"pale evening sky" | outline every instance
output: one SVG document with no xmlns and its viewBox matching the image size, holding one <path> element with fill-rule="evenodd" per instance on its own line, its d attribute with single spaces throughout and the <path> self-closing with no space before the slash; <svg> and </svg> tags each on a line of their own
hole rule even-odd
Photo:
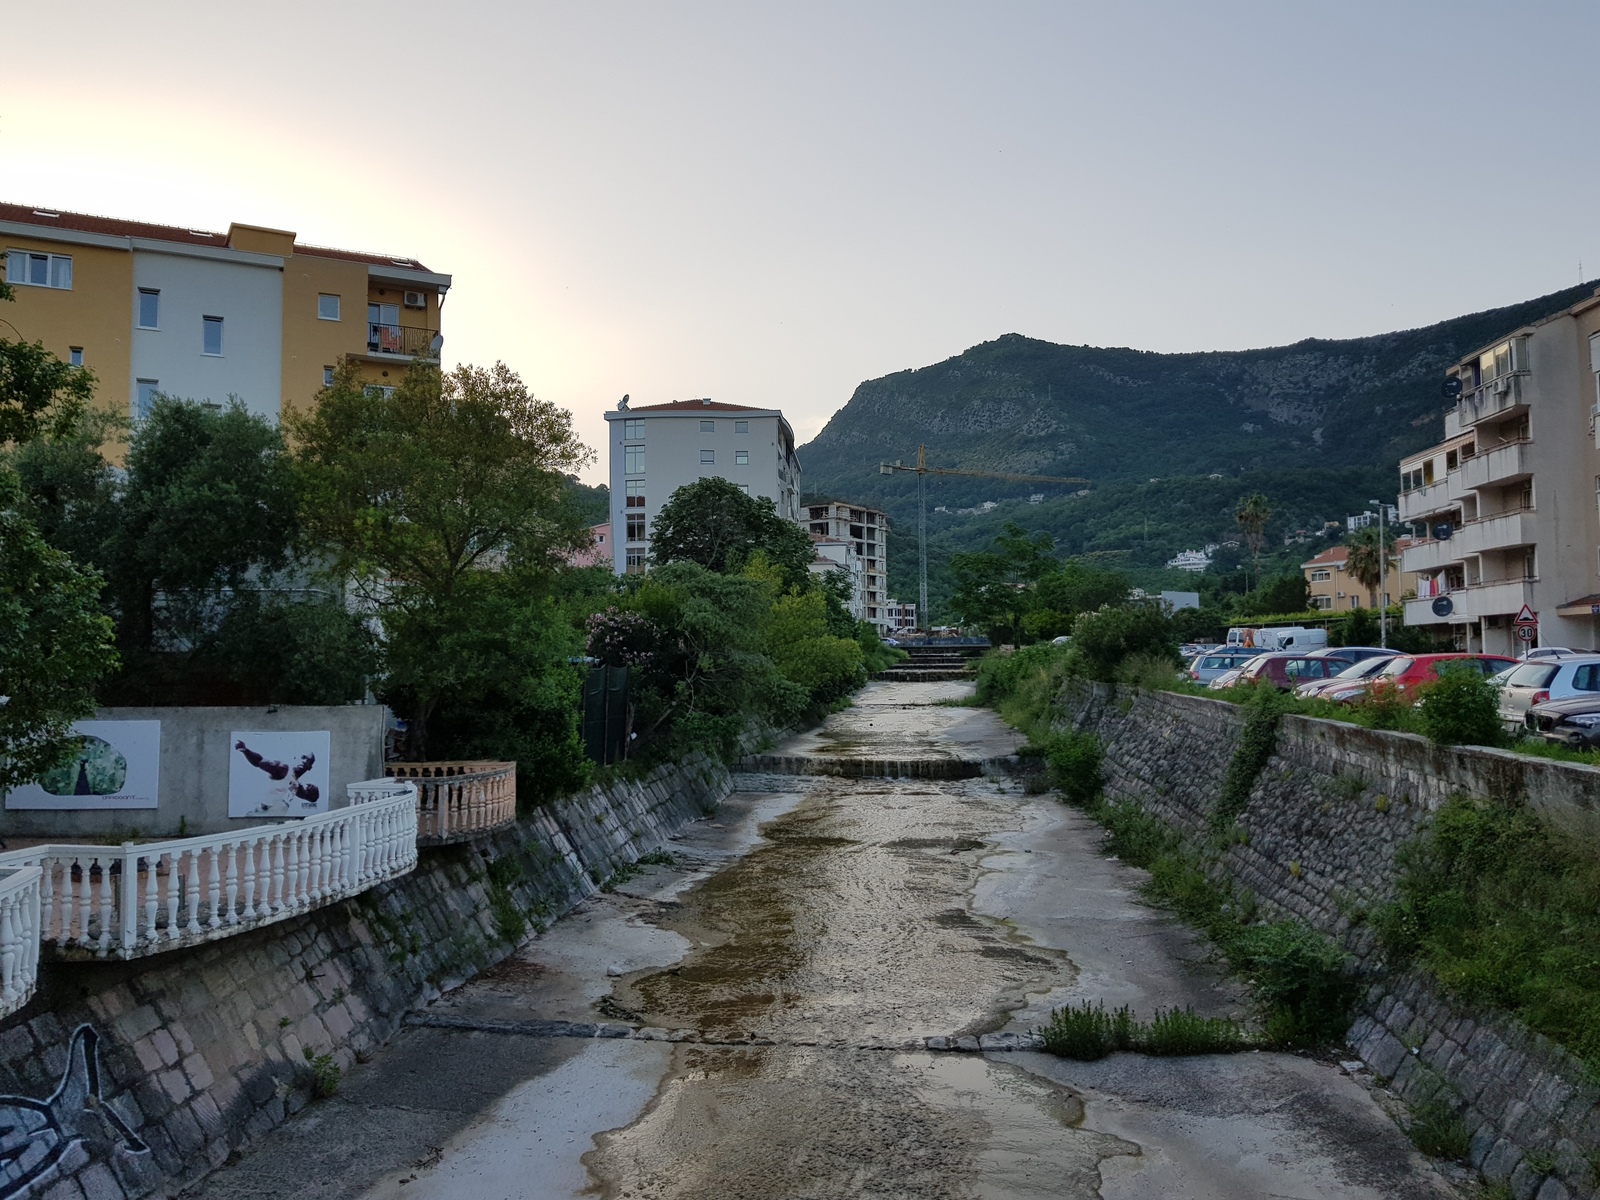
<svg viewBox="0 0 1600 1200">
<path fill-rule="evenodd" d="M 195 227 L 225 228 L 231 219 L 292 229 L 308 242 L 411 256 L 456 278 L 444 311 L 447 362 L 507 360 L 539 394 L 570 408 L 590 445 L 602 441 L 602 412 L 626 391 L 640 404 L 699 396 L 783 408 L 806 441 L 863 379 L 939 360 L 1001 333 L 1158 350 L 1240 348 L 1412 326 L 1541 294 L 1600 273 L 1600 100 L 1594 87 L 1600 7 L 1591 3 L 741 3 L 202 3 L 16 3 L 6 17 L 0 87 L 0 199 Z"/>
</svg>

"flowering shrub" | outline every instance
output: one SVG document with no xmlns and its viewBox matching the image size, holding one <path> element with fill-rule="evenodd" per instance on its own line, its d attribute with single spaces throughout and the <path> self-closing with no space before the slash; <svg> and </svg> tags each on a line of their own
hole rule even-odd
<svg viewBox="0 0 1600 1200">
<path fill-rule="evenodd" d="M 587 654 L 608 666 L 644 667 L 661 647 L 665 636 L 658 624 L 641 614 L 612 606 L 590 616 L 587 622 Z"/>
</svg>

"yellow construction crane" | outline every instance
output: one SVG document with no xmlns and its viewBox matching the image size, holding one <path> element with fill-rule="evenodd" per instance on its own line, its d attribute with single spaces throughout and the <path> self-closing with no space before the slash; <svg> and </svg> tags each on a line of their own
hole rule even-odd
<svg viewBox="0 0 1600 1200">
<path fill-rule="evenodd" d="M 1017 482 L 1031 482 L 1051 484 L 1088 484 L 1090 480 L 1074 477 L 1059 477 L 927 467 L 925 459 L 925 445 L 919 445 L 916 466 L 908 466 L 898 462 L 880 462 L 880 474 L 891 475 L 898 471 L 915 473 L 918 478 L 919 523 L 918 528 L 919 558 L 919 623 L 929 620 L 928 603 L 926 536 L 926 504 L 925 483 L 927 475 L 972 477 Z"/>
</svg>

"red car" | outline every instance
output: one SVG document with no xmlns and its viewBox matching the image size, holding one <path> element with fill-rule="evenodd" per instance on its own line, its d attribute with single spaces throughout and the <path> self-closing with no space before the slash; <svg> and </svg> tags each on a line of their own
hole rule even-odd
<svg viewBox="0 0 1600 1200">
<path fill-rule="evenodd" d="M 1269 681 L 1280 690 L 1287 690 L 1310 680 L 1325 679 L 1341 671 L 1350 665 L 1347 660 L 1286 652 L 1261 654 L 1247 663 L 1235 683 L 1242 685 Z"/>
<path fill-rule="evenodd" d="M 1476 669 L 1487 677 L 1516 664 L 1518 660 L 1506 656 L 1457 653 L 1401 655 L 1392 660 L 1379 674 L 1368 679 L 1353 680 L 1350 686 L 1323 692 L 1321 698 L 1339 702 L 1349 702 L 1361 699 L 1375 689 L 1394 689 L 1404 694 L 1438 679 L 1442 669 Z"/>
</svg>

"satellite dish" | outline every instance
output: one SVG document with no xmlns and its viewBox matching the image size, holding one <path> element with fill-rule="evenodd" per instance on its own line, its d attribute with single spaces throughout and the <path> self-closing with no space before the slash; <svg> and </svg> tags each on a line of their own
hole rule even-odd
<svg viewBox="0 0 1600 1200">
<path fill-rule="evenodd" d="M 1446 378 L 1443 382 L 1441 390 L 1444 397 L 1448 399 L 1456 399 L 1461 396 L 1463 389 L 1462 381 L 1457 377 L 1452 376 Z"/>
<path fill-rule="evenodd" d="M 1433 614 L 1440 617 L 1448 617 L 1453 611 L 1453 602 L 1448 595 L 1440 595 L 1433 600 L 1431 607 Z"/>
</svg>

